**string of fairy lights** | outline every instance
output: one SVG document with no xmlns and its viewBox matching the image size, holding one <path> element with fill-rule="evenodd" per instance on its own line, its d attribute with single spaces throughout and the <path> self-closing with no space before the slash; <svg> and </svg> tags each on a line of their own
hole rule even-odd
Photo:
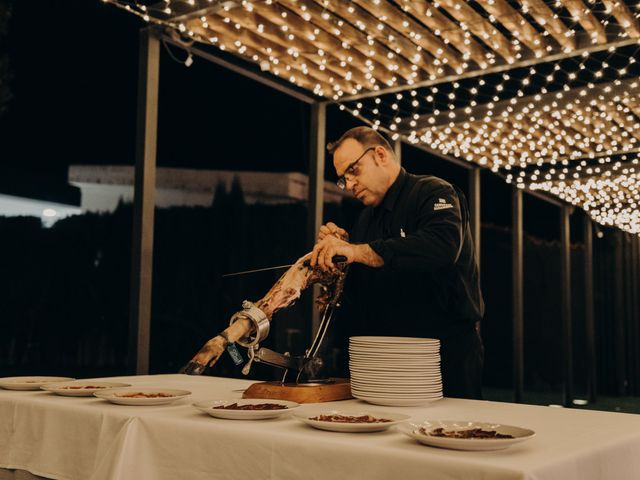
<svg viewBox="0 0 640 480">
<path fill-rule="evenodd" d="M 435 29 L 433 33 L 415 20 L 410 21 L 403 17 L 399 24 L 391 21 L 392 15 L 375 15 L 379 9 L 386 13 L 391 7 L 389 0 L 359 1 L 322 0 L 258 1 L 226 2 L 189 0 L 185 1 L 169 0 L 148 6 L 136 1 L 105 0 L 138 15 L 145 21 L 169 26 L 189 37 L 248 57 L 273 73 L 301 86 L 308 87 L 308 79 L 321 80 L 313 85 L 316 94 L 338 100 L 346 94 L 355 94 L 363 90 L 378 90 L 403 83 L 410 86 L 420 80 L 434 80 L 452 70 L 457 74 L 476 69 L 484 69 L 503 61 L 512 64 L 525 57 L 527 52 L 539 58 L 555 49 L 547 39 L 551 32 L 544 28 L 541 33 L 534 30 L 533 39 L 519 39 L 517 30 L 510 36 L 503 25 L 513 22 L 526 25 L 532 20 L 531 12 L 535 10 L 532 0 L 524 1 L 520 11 L 513 9 L 506 14 L 482 16 L 463 2 L 440 0 L 422 11 L 422 20 L 434 18 L 439 9 L 446 9 L 453 16 L 468 15 L 468 19 L 441 29 Z M 583 18 L 594 14 L 605 15 L 602 24 L 606 27 L 613 16 L 613 11 L 598 10 L 599 2 L 588 2 L 594 5 L 582 12 L 570 12 L 563 8 L 562 2 L 556 1 L 550 8 L 552 18 L 566 26 L 564 36 L 572 39 L 576 36 Z M 172 20 L 172 14 L 190 7 L 201 11 L 207 4 L 221 7 L 212 13 L 186 20 Z M 257 32 L 261 37 L 260 46 L 264 46 L 264 37 L 275 39 L 276 45 L 260 49 L 249 38 Z M 416 5 L 430 5 L 425 2 L 413 2 L 406 0 L 402 2 L 403 11 L 415 13 Z M 463 40 L 456 43 L 462 54 L 452 47 L 452 32 L 455 28 L 462 33 Z M 624 28 L 615 34 L 626 39 L 630 34 Z M 590 32 L 592 43 L 598 43 L 598 31 Z M 221 26 L 221 22 L 233 27 L 235 36 Z M 335 73 L 329 77 L 317 75 L 318 71 Z M 494 1 L 488 0 L 485 7 L 490 11 Z M 573 47 L 565 45 L 561 49 L 568 52 Z M 434 47 L 433 57 L 425 52 Z M 314 45 L 323 42 L 331 48 Z"/>
<path fill-rule="evenodd" d="M 135 0 L 102 0 L 139 16 L 146 22 L 170 28 L 188 40 L 203 42 L 256 63 L 261 69 L 334 102 L 347 111 L 398 138 L 489 168 L 517 187 L 545 191 L 585 210 L 596 222 L 640 234 L 638 177 L 640 142 L 640 67 L 636 60 L 640 51 L 640 2 L 616 0 L 541 0 L 462 2 L 454 0 L 259 0 L 253 1 L 165 0 L 149 5 Z"/>
</svg>

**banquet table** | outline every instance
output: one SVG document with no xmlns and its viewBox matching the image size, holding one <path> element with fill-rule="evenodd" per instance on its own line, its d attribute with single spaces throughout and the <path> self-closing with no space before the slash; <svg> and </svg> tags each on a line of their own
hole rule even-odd
<svg viewBox="0 0 640 480">
<path fill-rule="evenodd" d="M 460 479 L 611 480 L 640 478 L 640 416 L 635 415 L 447 398 L 422 407 L 388 407 L 369 405 L 358 400 L 326 403 L 322 407 L 351 412 L 371 410 L 409 414 L 415 422 L 427 419 L 488 421 L 530 428 L 537 433 L 533 438 L 504 450 L 486 452 L 449 450 L 422 445 L 395 429 L 374 433 L 339 433 L 313 429 L 289 415 L 269 420 L 227 420 L 212 418 L 190 405 L 197 401 L 241 398 L 242 392 L 251 382 L 236 379 L 179 375 L 153 375 L 111 378 L 137 386 L 186 389 L 192 392 L 191 396 L 168 405 L 150 406 L 125 406 L 112 404 L 97 398 L 62 397 L 43 391 L 0 391 L 0 467 L 5 475 L 23 471 L 48 478 L 65 480 L 166 479 L 326 479 L 349 478 L 373 480 L 389 478 L 447 480 Z M 304 405 L 299 409 L 319 407 L 315 405 Z"/>
</svg>

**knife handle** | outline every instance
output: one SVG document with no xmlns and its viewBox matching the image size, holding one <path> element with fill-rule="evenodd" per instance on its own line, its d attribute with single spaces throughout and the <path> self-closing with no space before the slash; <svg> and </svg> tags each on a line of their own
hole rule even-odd
<svg viewBox="0 0 640 480">
<path fill-rule="evenodd" d="M 343 255 L 336 255 L 332 257 L 332 261 L 334 264 L 339 263 L 343 263 L 347 261 L 347 257 Z M 311 261 L 307 260 L 303 263 L 304 266 L 309 267 L 310 267 L 310 262 Z"/>
</svg>

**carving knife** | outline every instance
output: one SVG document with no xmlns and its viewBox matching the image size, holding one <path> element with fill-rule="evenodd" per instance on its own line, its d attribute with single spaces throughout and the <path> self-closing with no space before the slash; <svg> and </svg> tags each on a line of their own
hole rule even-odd
<svg viewBox="0 0 640 480">
<path fill-rule="evenodd" d="M 282 269 L 289 268 L 295 264 L 287 264 L 289 265 L 284 265 L 268 267 L 238 272 L 230 273 L 222 275 L 222 277 L 227 277 L 236 276 L 253 273 Z M 342 255 L 336 255 L 332 257 L 332 263 L 343 263 L 348 259 Z M 302 264 L 309 267 L 309 259 Z"/>
</svg>

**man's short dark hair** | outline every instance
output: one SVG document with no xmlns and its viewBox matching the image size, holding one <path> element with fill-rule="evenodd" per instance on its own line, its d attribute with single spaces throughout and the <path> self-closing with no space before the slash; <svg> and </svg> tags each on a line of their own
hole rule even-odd
<svg viewBox="0 0 640 480">
<path fill-rule="evenodd" d="M 346 132 L 336 141 L 329 143 L 327 147 L 328 152 L 333 155 L 334 153 L 344 141 L 350 138 L 356 140 L 366 148 L 377 145 L 381 145 L 390 152 L 394 152 L 390 144 L 386 138 L 379 132 L 369 127 L 363 126 L 352 128 Z"/>
</svg>

